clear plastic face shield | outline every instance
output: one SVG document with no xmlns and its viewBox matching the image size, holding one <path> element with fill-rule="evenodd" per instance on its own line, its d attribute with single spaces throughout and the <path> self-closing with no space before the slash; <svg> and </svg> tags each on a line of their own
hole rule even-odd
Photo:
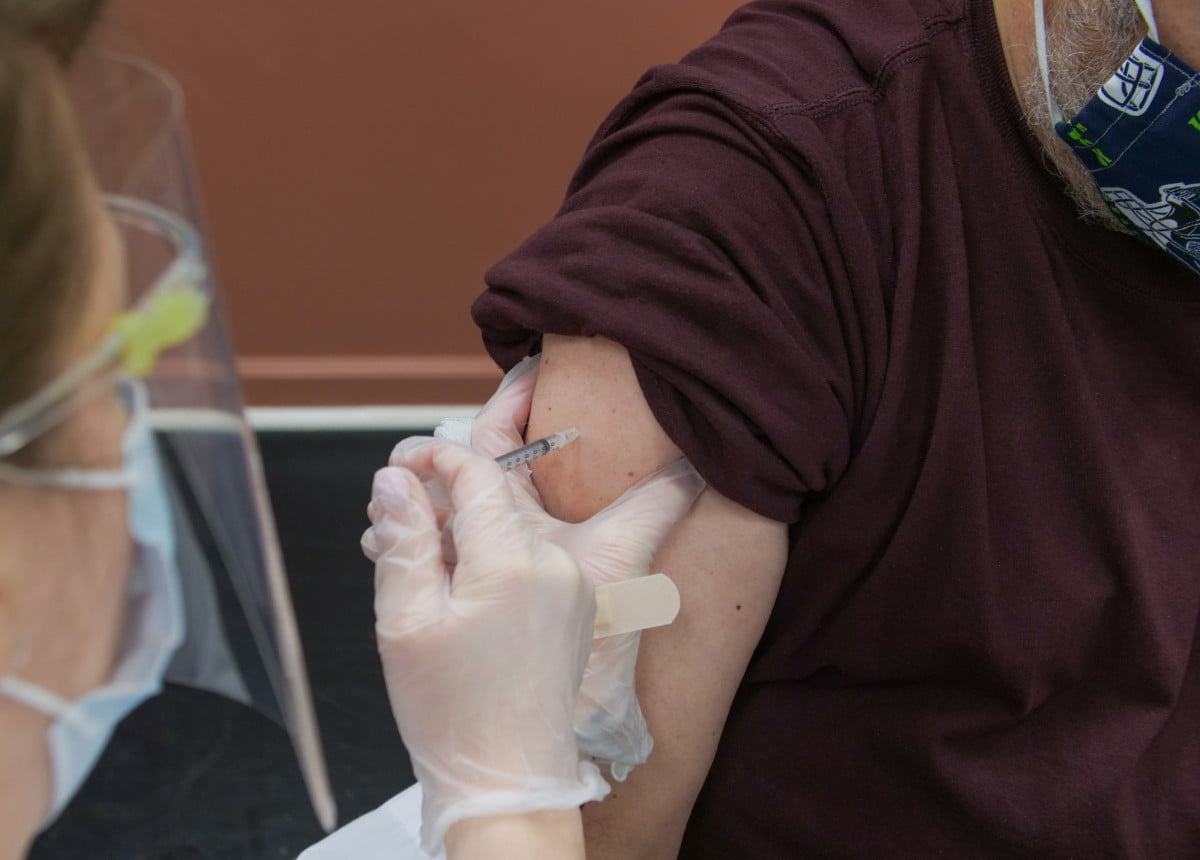
<svg viewBox="0 0 1200 860">
<path fill-rule="evenodd" d="M 54 427 L 96 393 L 107 391 L 122 377 L 142 378 L 170 503 L 186 618 L 186 637 L 167 669 L 166 680 L 214 691 L 251 705 L 280 722 L 290 734 L 318 821 L 327 831 L 335 825 L 336 813 L 320 741 L 288 585 L 254 435 L 246 420 L 232 349 L 200 228 L 201 220 L 177 85 L 158 69 L 134 57 L 81 57 L 72 84 L 84 131 L 106 204 L 123 237 L 130 298 L 103 345 L 33 397 L 0 416 L 0 458 Z"/>
</svg>

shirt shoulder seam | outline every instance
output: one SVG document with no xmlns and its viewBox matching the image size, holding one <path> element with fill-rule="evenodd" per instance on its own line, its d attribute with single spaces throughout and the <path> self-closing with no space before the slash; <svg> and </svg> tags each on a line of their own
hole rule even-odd
<svg viewBox="0 0 1200 860">
<path fill-rule="evenodd" d="M 954 29 L 963 19 L 962 15 L 951 18 L 941 15 L 923 20 L 922 25 L 922 35 L 898 46 L 880 63 L 878 72 L 870 82 L 805 102 L 789 101 L 768 105 L 761 109 L 761 115 L 768 120 L 783 116 L 802 114 L 814 119 L 824 118 L 865 103 L 873 103 L 882 98 L 896 72 L 905 67 L 926 58 L 929 54 L 930 40 L 943 32 Z"/>
</svg>

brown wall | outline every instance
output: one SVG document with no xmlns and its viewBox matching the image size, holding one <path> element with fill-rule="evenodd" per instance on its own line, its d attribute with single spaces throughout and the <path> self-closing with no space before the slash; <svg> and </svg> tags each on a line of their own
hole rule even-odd
<svg viewBox="0 0 1200 860">
<path fill-rule="evenodd" d="M 732 0 L 425 0 L 354 0 L 342 3 L 313 0 L 125 0 L 114 9 L 121 34 L 183 83 L 213 248 L 251 404 L 481 403 L 499 379 L 467 314 L 486 267 L 553 214 L 581 150 L 600 120 L 647 67 L 675 59 L 715 31 L 737 3 Z"/>
</svg>

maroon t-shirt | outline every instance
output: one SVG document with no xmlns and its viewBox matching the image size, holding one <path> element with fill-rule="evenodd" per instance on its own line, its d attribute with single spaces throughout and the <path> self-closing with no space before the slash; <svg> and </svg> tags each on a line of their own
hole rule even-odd
<svg viewBox="0 0 1200 860">
<path fill-rule="evenodd" d="M 492 353 L 505 368 L 538 346 L 539 333 L 606 336 L 628 347 L 646 398 L 664 429 L 720 493 L 790 527 L 791 553 L 779 598 L 736 700 L 685 838 L 685 858 L 1200 857 L 1200 451 L 1200 279 L 1139 241 L 1081 222 L 1023 124 L 1002 58 L 990 0 L 773 0 L 741 9 L 719 35 L 677 64 L 652 69 L 604 124 L 588 150 L 559 215 L 490 272 L 474 313 Z"/>
</svg>

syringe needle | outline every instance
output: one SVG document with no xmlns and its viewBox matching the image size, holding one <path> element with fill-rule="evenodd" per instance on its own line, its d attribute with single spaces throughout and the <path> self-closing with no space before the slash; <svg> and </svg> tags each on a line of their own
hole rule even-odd
<svg viewBox="0 0 1200 860">
<path fill-rule="evenodd" d="M 559 449 L 575 439 L 580 435 L 576 428 L 570 428 L 566 430 L 554 433 L 495 458 L 496 462 L 501 466 L 502 470 L 507 471 Z"/>
</svg>

